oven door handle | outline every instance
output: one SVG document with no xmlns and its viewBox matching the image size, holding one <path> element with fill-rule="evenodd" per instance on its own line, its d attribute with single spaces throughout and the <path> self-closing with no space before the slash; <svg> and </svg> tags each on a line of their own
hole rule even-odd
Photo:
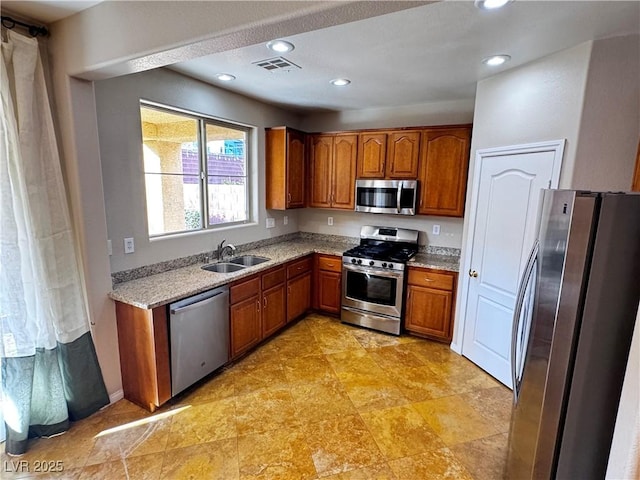
<svg viewBox="0 0 640 480">
<path fill-rule="evenodd" d="M 404 181 L 400 181 L 398 185 L 397 196 L 397 212 L 400 213 L 401 209 L 401 201 L 403 186 Z"/>
<path fill-rule="evenodd" d="M 393 278 L 399 278 L 403 276 L 403 271 L 395 271 L 381 270 L 373 269 L 361 266 L 354 266 L 346 264 L 343 264 L 343 269 L 345 270 L 352 271 L 358 273 L 363 273 L 377 276 Z"/>
</svg>

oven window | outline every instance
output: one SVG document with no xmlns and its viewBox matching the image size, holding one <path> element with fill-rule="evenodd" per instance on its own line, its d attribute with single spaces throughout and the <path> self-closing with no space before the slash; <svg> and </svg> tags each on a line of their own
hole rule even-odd
<svg viewBox="0 0 640 480">
<path fill-rule="evenodd" d="M 346 293 L 347 297 L 365 302 L 393 306 L 396 304 L 397 278 L 382 277 L 359 272 L 347 271 Z"/>
<path fill-rule="evenodd" d="M 360 206 L 386 208 L 397 208 L 397 198 L 398 188 L 385 188 L 363 187 L 357 187 L 357 204 Z"/>
</svg>

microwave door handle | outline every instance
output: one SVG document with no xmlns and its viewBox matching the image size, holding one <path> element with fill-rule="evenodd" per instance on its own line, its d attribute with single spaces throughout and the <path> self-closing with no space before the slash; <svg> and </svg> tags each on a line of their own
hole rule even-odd
<svg viewBox="0 0 640 480">
<path fill-rule="evenodd" d="M 520 378 L 517 372 L 517 341 L 519 330 L 522 311 L 524 306 L 525 296 L 533 271 L 539 251 L 539 242 L 536 240 L 529 257 L 522 276 L 517 296 L 513 317 L 511 352 L 511 371 L 514 400 L 514 404 L 517 404 L 518 400 Z"/>
<path fill-rule="evenodd" d="M 403 187 L 403 182 L 401 181 L 400 180 L 397 192 L 397 213 L 400 213 L 401 211 L 401 199 Z"/>
</svg>

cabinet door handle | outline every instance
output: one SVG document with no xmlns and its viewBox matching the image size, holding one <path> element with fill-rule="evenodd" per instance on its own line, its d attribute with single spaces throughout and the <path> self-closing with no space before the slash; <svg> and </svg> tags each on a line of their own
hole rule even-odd
<svg viewBox="0 0 640 480">
<path fill-rule="evenodd" d="M 433 282 L 434 280 L 427 277 L 425 277 L 424 280 L 428 282 Z"/>
<path fill-rule="evenodd" d="M 331 264 L 327 264 L 327 266 L 331 268 L 332 267 L 335 265 L 332 263 Z"/>
<path fill-rule="evenodd" d="M 469 276 L 473 278 L 477 278 L 478 276 L 478 272 L 474 270 L 471 270 L 470 268 L 469 272 Z"/>
<path fill-rule="evenodd" d="M 263 306 L 265 310 L 267 307 L 267 298 L 266 295 L 263 299 Z"/>
<path fill-rule="evenodd" d="M 259 313 L 260 309 L 261 304 L 260 306 L 260 301 L 258 298 L 257 303 L 257 310 Z"/>
<path fill-rule="evenodd" d="M 290 296 L 291 292 L 291 287 L 289 286 L 287 290 L 288 290 L 288 293 Z"/>
<path fill-rule="evenodd" d="M 290 204 L 291 200 L 291 193 L 288 193 L 287 196 L 288 201 Z"/>
</svg>

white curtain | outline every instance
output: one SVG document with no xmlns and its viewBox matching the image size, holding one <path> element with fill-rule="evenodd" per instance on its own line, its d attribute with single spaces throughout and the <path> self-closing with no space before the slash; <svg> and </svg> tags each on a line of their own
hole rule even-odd
<svg viewBox="0 0 640 480">
<path fill-rule="evenodd" d="M 25 449 L 27 430 L 44 425 L 58 425 L 57 429 L 65 429 L 68 423 L 62 403 L 69 403 L 71 374 L 61 359 L 60 345 L 68 346 L 78 342 L 88 346 L 87 359 L 100 378 L 97 387 L 102 404 L 105 392 L 89 331 L 89 325 L 80 276 L 53 122 L 37 40 L 10 31 L 2 44 L 0 154 L 0 354 L 2 361 L 3 411 L 8 432 L 7 451 L 13 444 L 19 450 Z M 43 394 L 47 396 L 61 395 L 54 402 L 39 406 L 33 396 Z M 17 435 L 17 444 L 11 443 L 12 433 Z M 25 413 L 22 404 L 30 405 L 30 412 Z M 80 416 L 91 410 L 82 406 Z M 69 356 L 69 349 L 65 347 L 62 357 Z M 24 378 L 30 375 L 32 379 L 24 385 Z"/>
</svg>

